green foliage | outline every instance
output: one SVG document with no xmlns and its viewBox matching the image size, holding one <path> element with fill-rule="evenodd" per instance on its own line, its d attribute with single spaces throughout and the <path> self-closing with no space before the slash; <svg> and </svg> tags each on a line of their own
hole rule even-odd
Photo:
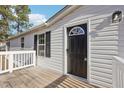
<svg viewBox="0 0 124 93">
<path fill-rule="evenodd" d="M 11 34 L 13 30 L 18 32 L 22 32 L 26 30 L 31 26 L 33 25 L 29 23 L 29 19 L 28 14 L 30 14 L 31 11 L 30 10 L 28 6 L 26 5 L 14 5 L 16 6 L 8 5 L 0 5 L 0 39 L 4 39 L 8 37 L 9 35 L 10 34 Z"/>
<path fill-rule="evenodd" d="M 29 15 L 31 11 L 30 10 L 27 5 L 18 5 L 13 8 L 15 8 L 15 12 L 17 16 L 16 19 L 16 25 L 14 25 L 15 27 L 13 28 L 16 28 L 18 32 L 22 32 L 31 26 L 31 24 L 29 24 L 29 20 L 28 13 Z"/>
<path fill-rule="evenodd" d="M 13 20 L 14 16 L 12 16 L 11 6 L 10 6 L 2 5 L 4 6 L 0 6 L 0 18 L 1 16 L 0 21 L 0 31 L 7 32 L 8 30 L 9 23 L 7 23 L 11 20 Z"/>
</svg>

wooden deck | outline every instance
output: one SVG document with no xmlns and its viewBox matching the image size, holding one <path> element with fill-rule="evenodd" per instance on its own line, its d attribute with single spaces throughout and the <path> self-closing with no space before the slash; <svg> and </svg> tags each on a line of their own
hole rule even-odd
<svg viewBox="0 0 124 93">
<path fill-rule="evenodd" d="M 37 67 L 29 67 L 31 68 L 27 68 L 15 71 L 12 73 L 8 73 L 0 75 L 0 87 L 3 88 L 93 88 L 95 87 L 85 82 L 75 79 L 75 78 L 63 75 L 60 74 L 50 69 L 45 69 Z"/>
</svg>

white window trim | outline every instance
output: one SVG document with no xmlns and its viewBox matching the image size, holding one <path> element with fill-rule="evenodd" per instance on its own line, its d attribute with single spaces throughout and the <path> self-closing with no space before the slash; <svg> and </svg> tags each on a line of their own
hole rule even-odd
<svg viewBox="0 0 124 93">
<path fill-rule="evenodd" d="M 67 74 L 68 76 L 67 69 L 67 50 L 66 52 L 67 46 L 67 27 L 69 27 L 73 26 L 87 23 L 87 80 L 90 84 L 90 76 L 91 78 L 90 73 L 90 69 L 91 71 L 90 66 L 91 62 L 90 64 L 91 60 L 90 62 L 91 58 L 90 56 L 91 56 L 90 50 L 92 49 L 90 49 L 91 43 L 90 42 L 91 38 L 90 33 L 90 19 L 85 19 L 87 20 L 82 20 L 69 23 L 70 24 L 65 24 L 64 27 L 64 64 L 63 68 L 64 66 L 63 70 L 64 74 Z"/>
</svg>

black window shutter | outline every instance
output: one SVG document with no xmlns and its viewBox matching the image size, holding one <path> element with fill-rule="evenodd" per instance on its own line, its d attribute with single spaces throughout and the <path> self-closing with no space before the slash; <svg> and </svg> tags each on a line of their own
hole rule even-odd
<svg viewBox="0 0 124 93">
<path fill-rule="evenodd" d="M 37 35 L 34 35 L 34 49 L 36 52 L 36 56 L 37 54 Z"/>
<path fill-rule="evenodd" d="M 51 43 L 51 32 L 49 31 L 50 32 L 46 32 L 46 57 L 50 57 L 51 55 L 51 45 L 50 47 Z"/>
<path fill-rule="evenodd" d="M 21 40 L 21 48 L 24 48 L 24 37 L 22 37 Z"/>
</svg>

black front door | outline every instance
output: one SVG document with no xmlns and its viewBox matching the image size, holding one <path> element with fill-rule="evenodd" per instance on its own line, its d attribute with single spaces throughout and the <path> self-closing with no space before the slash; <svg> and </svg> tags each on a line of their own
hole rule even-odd
<svg viewBox="0 0 124 93">
<path fill-rule="evenodd" d="M 68 37 L 67 56 L 68 56 L 67 58 L 68 62 L 67 66 L 68 64 L 68 73 L 78 76 L 85 78 L 87 78 L 87 24 L 80 24 L 82 25 L 77 25 L 72 27 L 68 27 L 67 29 Z"/>
</svg>

